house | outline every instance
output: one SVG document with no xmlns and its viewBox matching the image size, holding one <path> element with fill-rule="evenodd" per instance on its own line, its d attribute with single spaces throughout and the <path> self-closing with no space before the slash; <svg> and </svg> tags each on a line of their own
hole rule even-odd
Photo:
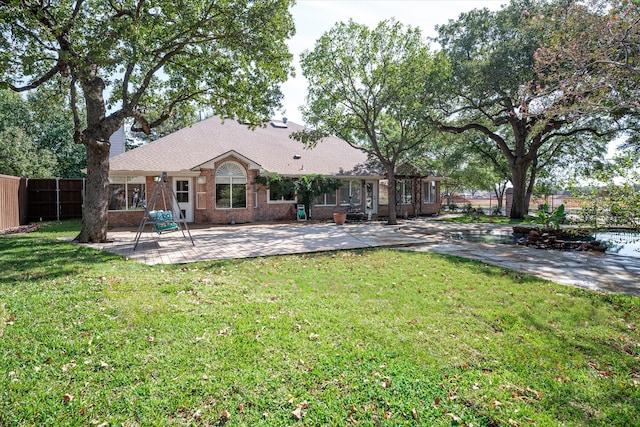
<svg viewBox="0 0 640 427">
<path fill-rule="evenodd" d="M 135 226 L 141 222 L 145 204 L 153 190 L 156 178 L 166 171 L 180 208 L 187 222 L 207 224 L 253 223 L 296 219 L 296 194 L 280 194 L 256 182 L 256 177 L 267 172 L 293 178 L 313 174 L 325 175 L 341 179 L 345 183 L 340 189 L 316 198 L 310 212 L 312 219 L 329 219 L 335 211 L 359 211 L 367 218 L 388 215 L 388 186 L 383 173 L 366 168 L 367 155 L 338 138 L 328 136 L 313 149 L 306 149 L 302 143 L 290 138 L 290 134 L 305 128 L 284 119 L 251 130 L 249 126 L 236 120 L 211 117 L 148 144 L 120 154 L 110 159 L 110 175 L 111 199 L 109 205 L 109 226 Z M 426 175 L 417 179 L 403 179 L 399 184 L 400 199 L 397 213 L 401 215 L 433 214 L 440 210 L 440 182 L 442 178 Z M 163 200 L 156 200 L 156 209 L 162 209 Z"/>
</svg>

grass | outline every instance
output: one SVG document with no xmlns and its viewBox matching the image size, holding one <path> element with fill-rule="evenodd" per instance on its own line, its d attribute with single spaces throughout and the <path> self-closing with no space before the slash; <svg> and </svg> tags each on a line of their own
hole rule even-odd
<svg viewBox="0 0 640 427">
<path fill-rule="evenodd" d="M 440 221 L 458 223 L 484 223 L 507 224 L 512 224 L 517 225 L 521 224 L 530 225 L 535 225 L 539 224 L 539 219 L 530 215 L 523 219 L 512 219 L 508 216 L 496 215 L 480 215 L 476 214 L 472 215 L 464 214 L 460 214 L 456 216 L 448 216 L 437 220 Z"/>
<path fill-rule="evenodd" d="M 0 236 L 0 426 L 171 425 L 285 426 L 402 425 L 449 426 L 634 426 L 640 418 L 640 347 L 638 298 L 600 294 L 562 286 L 509 271 L 454 257 L 382 249 L 163 266 L 148 266 L 56 239 L 77 233 L 77 224 L 51 224 L 32 234 Z"/>
</svg>

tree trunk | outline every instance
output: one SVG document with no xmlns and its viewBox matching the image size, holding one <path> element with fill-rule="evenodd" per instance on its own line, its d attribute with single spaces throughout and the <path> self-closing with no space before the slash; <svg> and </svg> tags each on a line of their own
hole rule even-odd
<svg viewBox="0 0 640 427">
<path fill-rule="evenodd" d="M 496 208 L 501 211 L 503 207 L 504 200 L 504 196 L 506 189 L 506 181 L 503 185 L 503 183 L 499 183 L 494 185 L 494 192 L 496 196 L 497 202 L 497 206 Z"/>
<path fill-rule="evenodd" d="M 109 173 L 110 137 L 120 125 L 121 119 L 113 117 L 109 120 L 105 120 L 106 110 L 103 94 L 105 87 L 103 80 L 95 74 L 95 68 L 91 68 L 89 73 L 82 79 L 83 92 L 86 105 L 87 121 L 87 127 L 79 137 L 81 141 L 75 141 L 85 145 L 87 154 L 87 174 L 84 200 L 82 230 L 75 240 L 84 243 L 101 243 L 107 240 L 108 211 L 109 201 Z"/>
<path fill-rule="evenodd" d="M 388 204 L 389 210 L 388 221 L 388 225 L 397 225 L 396 200 L 396 179 L 394 174 L 395 172 L 394 167 L 387 168 L 389 185 Z"/>
<path fill-rule="evenodd" d="M 87 243 L 92 242 L 96 243 L 105 242 L 107 237 L 109 191 L 109 183 L 108 179 L 109 171 L 109 151 L 108 147 L 87 144 L 87 172 L 86 185 L 84 199 L 82 229 L 80 233 L 76 238 L 76 241 Z"/>
<path fill-rule="evenodd" d="M 510 166 L 512 178 L 513 190 L 513 197 L 510 214 L 510 219 L 523 219 L 528 212 L 527 209 L 527 197 L 526 193 L 527 187 L 527 171 L 529 163 L 525 162 L 516 162 Z"/>
<path fill-rule="evenodd" d="M 530 170 L 526 193 L 525 206 L 525 212 L 528 213 L 529 211 L 531 198 L 534 190 L 537 173 L 537 161 L 533 161 Z"/>
</svg>

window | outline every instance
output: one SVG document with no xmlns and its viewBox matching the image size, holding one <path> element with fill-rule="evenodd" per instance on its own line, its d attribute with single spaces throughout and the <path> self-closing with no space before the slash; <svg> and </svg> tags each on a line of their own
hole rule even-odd
<svg viewBox="0 0 640 427">
<path fill-rule="evenodd" d="M 206 209 L 206 176 L 200 176 L 197 178 L 196 189 L 196 209 Z"/>
<path fill-rule="evenodd" d="M 189 203 L 189 184 L 190 180 L 186 180 L 180 179 L 182 180 L 176 180 L 176 199 L 178 203 Z"/>
<path fill-rule="evenodd" d="M 257 185 L 255 183 L 254 186 L 253 190 L 254 202 L 254 208 L 258 208 L 259 207 L 259 203 L 258 194 L 259 194 Z"/>
<path fill-rule="evenodd" d="M 412 180 L 399 180 L 398 185 L 400 200 L 401 204 L 412 204 Z"/>
<path fill-rule="evenodd" d="M 215 177 L 216 201 L 216 207 L 219 209 L 224 209 L 247 208 L 247 179 L 245 169 L 236 162 L 225 162 L 217 169 Z"/>
<path fill-rule="evenodd" d="M 286 178 L 276 182 L 270 182 L 268 190 L 268 203 L 289 202 L 296 202 L 296 197 L 295 190 L 293 184 L 293 179 Z"/>
<path fill-rule="evenodd" d="M 434 181 L 428 181 L 424 182 L 424 203 L 436 203 L 436 182 Z"/>
<path fill-rule="evenodd" d="M 134 177 L 113 177 L 109 178 L 110 197 L 109 202 L 109 210 L 125 210 L 142 209 L 145 207 L 146 187 L 146 180 L 144 176 L 138 176 Z"/>
<path fill-rule="evenodd" d="M 340 205 L 361 205 L 361 191 L 362 193 L 361 182 L 358 180 L 349 180 L 345 181 L 343 187 L 340 188 Z"/>
<path fill-rule="evenodd" d="M 319 206 L 335 206 L 337 203 L 336 191 L 331 191 L 333 192 L 326 193 L 317 197 L 314 201 L 314 205 Z"/>
</svg>

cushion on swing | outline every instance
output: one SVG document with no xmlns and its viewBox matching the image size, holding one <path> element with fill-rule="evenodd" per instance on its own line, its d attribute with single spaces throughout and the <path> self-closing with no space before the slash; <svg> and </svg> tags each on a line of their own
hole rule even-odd
<svg viewBox="0 0 640 427">
<path fill-rule="evenodd" d="M 158 234 L 165 232 L 173 231 L 178 229 L 178 224 L 173 221 L 173 216 L 171 210 L 151 210 L 148 215 L 150 220 L 153 222 L 155 230 Z"/>
<path fill-rule="evenodd" d="M 160 222 L 171 222 L 173 221 L 173 217 L 171 211 L 161 210 L 151 210 L 153 211 L 149 211 L 149 218 L 151 221 Z"/>
<path fill-rule="evenodd" d="M 178 229 L 178 227 L 177 223 L 173 222 L 163 222 L 161 223 L 155 223 L 154 226 L 157 233 L 160 234 L 164 232 L 172 231 Z"/>
</svg>

